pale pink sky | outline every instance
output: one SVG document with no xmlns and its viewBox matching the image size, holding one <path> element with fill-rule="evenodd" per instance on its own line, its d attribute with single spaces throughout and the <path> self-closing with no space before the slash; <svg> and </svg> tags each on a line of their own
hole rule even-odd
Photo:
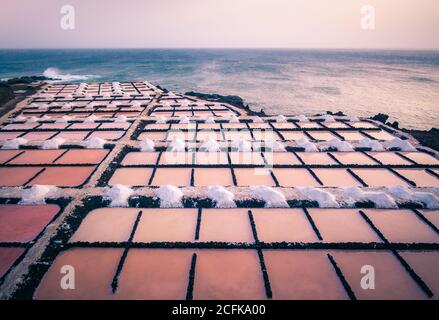
<svg viewBox="0 0 439 320">
<path fill-rule="evenodd" d="M 439 0 L 2 0 L 0 6 L 0 48 L 99 48 L 202 47 L 207 48 L 212 47 L 325 48 L 408 48 L 419 49 L 426 48 L 439 49 Z M 60 8 L 65 4 L 73 5 L 76 11 L 76 29 L 67 31 L 60 28 Z M 360 27 L 361 7 L 366 4 L 374 5 L 376 12 L 376 29 L 372 31 L 365 31 Z"/>
</svg>

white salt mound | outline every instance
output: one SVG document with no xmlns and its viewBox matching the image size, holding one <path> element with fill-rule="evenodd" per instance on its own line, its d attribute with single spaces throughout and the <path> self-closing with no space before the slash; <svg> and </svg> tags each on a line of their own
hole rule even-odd
<svg viewBox="0 0 439 320">
<path fill-rule="evenodd" d="M 163 116 L 160 116 L 156 117 L 156 123 L 159 124 L 163 124 L 167 122 L 167 118 Z"/>
<path fill-rule="evenodd" d="M 31 116 L 33 117 L 29 117 L 26 122 L 28 124 L 33 124 L 37 122 L 38 122 L 39 118 L 35 117 L 37 116 Z"/>
<path fill-rule="evenodd" d="M 221 186 L 210 186 L 208 189 L 208 198 L 212 199 L 215 203 L 215 207 L 220 208 L 234 208 L 236 207 L 236 203 L 234 201 L 234 194 L 223 187 Z"/>
<path fill-rule="evenodd" d="M 87 118 L 85 118 L 83 122 L 86 123 L 94 123 L 98 118 L 98 117 L 94 115 L 92 115 L 88 116 Z"/>
<path fill-rule="evenodd" d="M 286 123 L 287 121 L 286 117 L 282 115 L 278 115 L 276 118 L 276 122 L 281 123 Z"/>
<path fill-rule="evenodd" d="M 387 143 L 386 148 L 387 150 L 394 149 L 398 149 L 401 151 L 417 151 L 417 149 L 407 140 L 403 140 L 397 137 Z"/>
<path fill-rule="evenodd" d="M 110 206 L 113 207 L 127 207 L 128 205 L 128 200 L 131 195 L 134 191 L 132 189 L 124 185 L 118 184 L 116 184 L 109 189 L 108 188 L 104 198 L 107 199 L 111 200 Z"/>
<path fill-rule="evenodd" d="M 324 121 L 325 122 L 334 122 L 336 121 L 334 117 L 332 115 L 326 114 L 324 115 L 319 117 L 318 119 L 320 119 Z"/>
<path fill-rule="evenodd" d="M 201 145 L 200 149 L 202 149 L 208 152 L 216 152 L 220 151 L 220 146 L 216 140 L 210 139 L 206 141 Z"/>
<path fill-rule="evenodd" d="M 360 139 L 358 146 L 360 148 L 369 148 L 373 151 L 384 151 L 384 147 L 383 146 L 380 142 L 376 140 L 372 140 L 368 138 L 366 138 L 361 140 Z"/>
<path fill-rule="evenodd" d="M 6 140 L 3 144 L 1 149 L 19 149 L 20 145 L 23 145 L 27 144 L 28 141 L 26 139 L 22 138 L 13 138 L 15 139 Z"/>
<path fill-rule="evenodd" d="M 48 197 L 50 193 L 54 193 L 58 189 L 56 186 L 40 185 L 33 185 L 32 187 L 23 191 L 22 197 L 19 203 L 20 204 L 43 204 L 46 202 L 46 198 Z"/>
<path fill-rule="evenodd" d="M 232 115 L 229 119 L 229 123 L 238 123 L 240 122 L 238 117 L 234 115 Z"/>
<path fill-rule="evenodd" d="M 275 152 L 284 152 L 286 151 L 285 147 L 281 142 L 277 141 L 272 138 L 268 138 L 270 139 L 265 140 L 265 147 L 270 149 L 274 151 Z"/>
<path fill-rule="evenodd" d="M 119 115 L 114 122 L 119 123 L 123 123 L 127 122 L 127 117 L 124 115 Z"/>
<path fill-rule="evenodd" d="M 176 152 L 184 152 L 185 150 L 185 143 L 183 140 L 179 139 L 176 139 L 172 141 L 169 146 L 169 151 Z"/>
<path fill-rule="evenodd" d="M 206 121 L 205 119 L 205 123 L 210 124 L 214 124 L 215 122 L 214 118 L 212 117 L 208 117 Z"/>
<path fill-rule="evenodd" d="M 71 120 L 71 117 L 67 116 L 63 116 L 63 117 L 56 119 L 55 123 L 69 123 L 67 122 Z"/>
<path fill-rule="evenodd" d="M 421 192 L 413 191 L 405 186 L 399 185 L 395 186 L 387 187 L 388 192 L 394 197 L 404 202 L 408 202 L 410 201 L 423 204 L 425 208 L 430 209 L 439 209 L 439 198 L 432 193 L 426 192 Z"/>
<path fill-rule="evenodd" d="M 376 208 L 398 208 L 398 206 L 394 200 L 394 199 L 384 192 L 363 191 L 357 187 L 353 186 L 351 187 L 344 188 L 344 195 L 351 199 L 352 205 L 356 202 L 365 202 L 370 201 L 374 203 Z"/>
<path fill-rule="evenodd" d="M 182 117 L 180 117 L 179 124 L 189 124 L 190 122 L 189 118 L 186 116 Z"/>
<path fill-rule="evenodd" d="M 346 120 L 350 122 L 358 122 L 361 120 L 358 117 L 354 116 L 346 116 L 341 119 Z"/>
<path fill-rule="evenodd" d="M 300 115 L 293 117 L 294 120 L 298 120 L 300 122 L 309 122 L 309 119 L 304 115 Z"/>
<path fill-rule="evenodd" d="M 17 116 L 14 120 L 18 122 L 25 121 L 27 120 L 27 117 L 26 117 L 19 115 L 21 116 Z"/>
<path fill-rule="evenodd" d="M 264 186 L 255 186 L 250 188 L 256 198 L 265 201 L 265 207 L 289 207 L 289 206 L 283 193 L 270 187 Z"/>
<path fill-rule="evenodd" d="M 183 207 L 182 201 L 183 195 L 181 189 L 171 185 L 163 185 L 156 191 L 156 195 L 160 200 L 160 207 L 165 208 L 179 207 Z"/>
<path fill-rule="evenodd" d="M 346 141 L 342 141 L 339 139 L 336 138 L 329 141 L 329 145 L 330 147 L 342 152 L 349 152 L 354 151 L 354 149 L 352 145 Z"/>
<path fill-rule="evenodd" d="M 59 149 L 60 146 L 65 143 L 65 139 L 61 138 L 62 137 L 58 137 L 56 138 L 50 139 L 43 142 L 42 147 L 42 149 Z"/>
<path fill-rule="evenodd" d="M 85 143 L 85 147 L 88 149 L 102 149 L 107 142 L 106 140 L 98 137 L 94 137 L 90 139 L 88 139 Z"/>
<path fill-rule="evenodd" d="M 232 141 L 232 148 L 236 148 L 238 151 L 239 152 L 251 152 L 252 150 L 251 143 L 245 139 L 244 139 L 240 138 L 242 139 L 237 139 Z"/>
<path fill-rule="evenodd" d="M 301 187 L 297 188 L 302 195 L 308 200 L 317 202 L 321 208 L 338 208 L 340 207 L 336 200 L 335 196 L 327 191 L 321 190 L 323 189 L 308 187 Z"/>
<path fill-rule="evenodd" d="M 302 138 L 297 141 L 297 145 L 305 149 L 305 152 L 318 152 L 318 148 L 312 143 L 309 140 L 305 138 Z"/>
<path fill-rule="evenodd" d="M 139 143 L 140 149 L 143 152 L 151 152 L 155 150 L 155 145 L 153 141 L 149 139 L 145 139 L 147 140 L 143 140 Z"/>
</svg>

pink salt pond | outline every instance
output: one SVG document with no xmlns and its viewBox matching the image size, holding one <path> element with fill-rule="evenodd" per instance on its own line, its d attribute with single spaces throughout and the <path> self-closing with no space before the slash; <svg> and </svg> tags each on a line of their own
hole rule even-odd
<svg viewBox="0 0 439 320">
<path fill-rule="evenodd" d="M 342 164 L 349 165 L 378 165 L 378 163 L 370 158 L 364 154 L 359 152 L 332 152 L 331 154 L 337 158 Z"/>
<path fill-rule="evenodd" d="M 344 140 L 352 141 L 356 141 L 364 139 L 365 137 L 361 132 L 352 130 L 353 131 L 340 131 L 342 130 L 336 132 L 345 139 Z"/>
<path fill-rule="evenodd" d="M 427 153 L 423 152 L 401 152 L 401 154 L 415 162 L 422 165 L 437 165 L 439 164 L 439 160 Z"/>
<path fill-rule="evenodd" d="M 263 154 L 265 159 L 269 165 L 300 165 L 301 163 L 295 154 L 290 152 L 264 152 Z"/>
<path fill-rule="evenodd" d="M 225 165 L 229 163 L 227 153 L 225 152 L 204 152 L 200 151 L 195 153 L 195 164 L 200 165 Z"/>
<path fill-rule="evenodd" d="M 94 129 L 98 127 L 99 123 L 74 123 L 68 128 L 71 129 L 90 129 L 88 130 Z"/>
<path fill-rule="evenodd" d="M 229 300 L 254 299 L 266 299 L 263 277 L 256 250 L 223 250 L 218 249 L 214 250 L 201 250 L 197 251 L 197 259 L 193 293 L 193 298 L 199 300 L 225 299 Z"/>
<path fill-rule="evenodd" d="M 333 187 L 340 187 L 359 186 L 363 185 L 349 173 L 347 169 L 335 168 L 325 169 L 327 168 L 321 168 L 317 169 L 312 169 L 313 171 L 319 178 L 322 182 L 324 186 Z"/>
<path fill-rule="evenodd" d="M 417 187 L 439 187 L 439 178 L 423 169 L 395 169 L 395 171 L 416 184 Z"/>
<path fill-rule="evenodd" d="M 283 136 L 284 140 L 299 140 L 303 138 L 308 139 L 308 138 L 303 132 L 299 131 L 279 131 L 279 133 Z"/>
<path fill-rule="evenodd" d="M 304 213 L 302 209 L 252 209 L 252 212 L 254 219 L 259 240 L 265 242 L 319 242 L 317 236 L 313 230 L 309 221 Z"/>
<path fill-rule="evenodd" d="M 231 163 L 237 165 L 235 164 L 256 165 L 263 165 L 264 161 L 260 153 L 256 152 L 230 152 L 229 154 L 231 161 Z"/>
<path fill-rule="evenodd" d="M 310 165 L 336 165 L 337 163 L 335 160 L 330 157 L 327 153 L 321 152 L 300 152 L 295 154 L 302 159 L 305 164 Z"/>
<path fill-rule="evenodd" d="M 411 163 L 407 160 L 398 155 L 397 153 L 393 152 L 368 152 L 369 156 L 370 155 L 385 165 L 410 165 Z"/>
<path fill-rule="evenodd" d="M 232 186 L 234 185 L 232 176 L 230 168 L 194 168 L 194 186 L 209 186 L 214 184 L 224 186 Z"/>
<path fill-rule="evenodd" d="M 23 138 L 30 141 L 35 140 L 46 140 L 51 138 L 57 134 L 57 132 L 46 132 L 40 131 L 42 132 L 37 131 L 31 132 L 27 133 L 21 137 Z"/>
<path fill-rule="evenodd" d="M 0 248 L 0 278 L 4 276 L 8 270 L 20 256 L 24 251 L 26 249 L 22 248 L 2 248 L 4 247 Z"/>
<path fill-rule="evenodd" d="M 153 169 L 151 168 L 118 168 L 114 173 L 108 183 L 110 186 L 118 184 L 126 185 L 131 186 L 147 186 L 149 182 Z"/>
<path fill-rule="evenodd" d="M 93 131 L 88 138 L 89 139 L 96 138 L 100 138 L 106 140 L 117 140 L 121 138 L 124 134 L 126 132 L 122 131 Z"/>
<path fill-rule="evenodd" d="M 0 132 L 0 141 L 3 141 L 17 138 L 18 137 L 24 133 L 25 132 Z"/>
<path fill-rule="evenodd" d="M 192 164 L 193 153 L 189 152 L 162 152 L 159 162 L 160 165 L 179 165 Z"/>
<path fill-rule="evenodd" d="M 60 209 L 57 205 L 0 205 L 0 242 L 27 242 L 36 238 L 37 236 L 49 222 L 53 219 Z"/>
<path fill-rule="evenodd" d="M 23 186 L 39 172 L 44 168 L 41 167 L 4 167 L 0 169 L 0 186 Z"/>
<path fill-rule="evenodd" d="M 391 186 L 402 185 L 407 186 L 407 183 L 389 170 L 385 169 L 377 168 L 370 169 L 363 168 L 359 169 L 351 169 L 356 174 L 370 187 L 376 187 Z"/>
<path fill-rule="evenodd" d="M 0 164 L 3 164 L 7 162 L 19 154 L 23 152 L 22 150 L 0 150 Z"/>
<path fill-rule="evenodd" d="M 390 210 L 368 209 L 364 211 L 374 224 L 390 242 L 395 243 L 439 243 L 439 237 L 431 227 L 421 220 L 410 210 Z"/>
<path fill-rule="evenodd" d="M 55 137 L 64 139 L 67 141 L 73 140 L 75 141 L 79 141 L 84 140 L 89 133 L 89 131 L 62 131 Z"/>
<path fill-rule="evenodd" d="M 272 178 L 269 170 L 264 168 L 234 168 L 234 172 L 236 176 L 238 186 L 252 186 L 256 185 L 275 186 L 275 182 Z"/>
<path fill-rule="evenodd" d="M 435 251 L 400 251 L 399 253 L 408 263 L 414 270 L 424 281 L 434 294 L 433 298 L 437 300 L 439 293 L 439 269 L 436 267 L 439 266 L 439 252 Z"/>
<path fill-rule="evenodd" d="M 138 140 L 144 140 L 149 139 L 154 141 L 158 141 L 165 140 L 167 135 L 167 132 L 144 132 L 139 135 Z"/>
<path fill-rule="evenodd" d="M 422 214 L 434 225 L 439 229 L 439 210 L 421 210 Z"/>
<path fill-rule="evenodd" d="M 186 298 L 192 255 L 192 250 L 184 249 L 130 249 L 124 264 L 119 278 L 118 287 L 114 297 L 116 299 L 141 299 L 152 300 L 159 299 L 176 300 L 174 299 L 182 300 Z"/>
<path fill-rule="evenodd" d="M 363 243 L 378 242 L 382 242 L 373 230 L 369 226 L 366 221 L 362 218 L 357 209 L 328 209 L 310 208 L 308 211 L 318 229 L 319 230 L 324 242 L 358 242 Z"/>
<path fill-rule="evenodd" d="M 29 182 L 27 185 L 53 185 L 63 187 L 77 187 L 81 185 L 86 181 L 96 168 L 95 166 L 73 166 L 71 167 L 65 166 L 61 167 L 48 167 Z"/>
<path fill-rule="evenodd" d="M 217 131 L 198 131 L 196 136 L 196 140 L 200 141 L 215 140 L 223 140 L 223 136 L 221 132 Z"/>
<path fill-rule="evenodd" d="M 107 248 L 74 248 L 60 253 L 47 271 L 34 294 L 34 298 L 40 300 L 67 299 L 82 300 L 90 299 L 97 300 L 114 298 L 112 291 L 111 284 L 118 267 L 120 259 L 123 253 L 123 249 Z M 65 290 L 59 285 L 64 274 L 59 271 L 66 265 L 72 266 L 75 271 L 75 290 Z"/>
<path fill-rule="evenodd" d="M 142 242 L 146 243 L 151 242 L 190 242 L 194 241 L 198 213 L 197 209 L 142 209 L 142 215 L 133 239 L 134 242 Z"/>
<path fill-rule="evenodd" d="M 330 132 L 328 131 L 309 131 L 308 133 L 316 140 L 324 141 L 328 141 L 333 139 L 337 137 Z"/>
<path fill-rule="evenodd" d="M 189 186 L 191 182 L 191 178 L 192 168 L 161 168 L 157 168 L 154 175 L 151 185 L 155 186 L 168 185 L 172 185 L 181 187 L 185 186 Z"/>
<path fill-rule="evenodd" d="M 264 258 L 273 294 L 273 299 L 309 299 L 318 300 L 323 299 L 327 300 L 342 299 L 349 299 L 342 284 L 328 258 L 326 252 L 319 250 L 263 250 Z"/>
<path fill-rule="evenodd" d="M 98 164 L 106 157 L 110 150 L 102 149 L 70 149 L 59 158 L 54 162 L 57 164 Z"/>
<path fill-rule="evenodd" d="M 50 164 L 65 152 L 65 150 L 57 149 L 59 150 L 27 150 L 16 158 L 9 162 L 9 164 Z"/>
<path fill-rule="evenodd" d="M 154 165 L 156 164 L 159 153 L 157 152 L 131 152 L 126 155 L 122 161 L 121 165 Z"/>
<path fill-rule="evenodd" d="M 272 170 L 280 186 L 285 187 L 309 187 L 313 186 L 315 187 L 320 186 L 319 182 L 317 181 L 307 169 L 301 168 L 273 168 Z"/>
<path fill-rule="evenodd" d="M 247 212 L 247 209 L 203 209 L 202 213 L 199 238 L 200 241 L 205 242 L 213 241 L 220 242 L 254 242 L 253 236 L 250 223 Z"/>
<path fill-rule="evenodd" d="M 403 299 L 426 299 L 427 297 L 392 253 L 387 251 L 340 251 L 332 251 L 331 253 L 353 291 L 357 299 L 378 299 L 382 300 Z M 360 272 L 364 265 L 373 266 L 375 278 L 375 290 L 366 290 L 362 289 L 361 285 L 364 274 Z"/>
<path fill-rule="evenodd" d="M 134 223 L 140 210 L 139 209 L 117 208 L 104 208 L 100 209 L 96 209 L 87 214 L 78 229 L 68 242 L 121 242 L 128 241 L 134 225 Z"/>
</svg>

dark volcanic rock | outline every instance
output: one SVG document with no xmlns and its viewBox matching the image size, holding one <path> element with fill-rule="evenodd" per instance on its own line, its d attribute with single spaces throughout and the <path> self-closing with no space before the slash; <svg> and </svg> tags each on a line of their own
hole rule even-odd
<svg viewBox="0 0 439 320">
<path fill-rule="evenodd" d="M 423 130 L 419 130 L 401 129 L 403 131 L 410 134 L 411 135 L 416 139 L 423 145 L 431 148 L 435 150 L 439 151 L 439 129 L 437 128 L 433 128 L 428 131 Z"/>
<path fill-rule="evenodd" d="M 380 113 L 372 117 L 372 119 L 383 123 L 385 124 L 389 117 L 389 116 L 385 114 Z"/>
<path fill-rule="evenodd" d="M 243 108 L 246 109 L 250 107 L 244 105 L 244 101 L 241 97 L 232 95 L 222 96 L 224 95 L 215 94 L 211 94 L 201 93 L 190 91 L 191 92 L 186 92 L 185 95 L 187 95 L 210 101 L 228 103 L 237 107 Z"/>
<path fill-rule="evenodd" d="M 0 104 L 3 104 L 10 100 L 14 99 L 14 95 L 12 87 L 9 86 L 0 82 Z"/>
<path fill-rule="evenodd" d="M 5 81 L 0 82 L 0 84 L 12 85 L 17 84 L 28 84 L 39 81 L 44 81 L 53 80 L 55 79 L 48 78 L 44 76 L 22 76 L 24 77 L 20 77 L 9 79 Z"/>
</svg>

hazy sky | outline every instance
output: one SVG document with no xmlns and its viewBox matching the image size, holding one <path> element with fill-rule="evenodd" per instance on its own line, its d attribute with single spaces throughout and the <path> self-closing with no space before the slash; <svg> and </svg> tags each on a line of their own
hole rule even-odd
<svg viewBox="0 0 439 320">
<path fill-rule="evenodd" d="M 102 48 L 137 47 L 224 47 L 343 48 L 426 48 L 439 49 L 439 0 L 0 0 L 0 48 Z M 375 8 L 376 20 L 375 29 L 366 31 L 361 28 L 361 7 L 366 4 L 371 5 Z M 75 9 L 75 30 L 63 30 L 60 25 L 61 15 L 60 10 L 63 5 L 72 5 Z"/>
</svg>

